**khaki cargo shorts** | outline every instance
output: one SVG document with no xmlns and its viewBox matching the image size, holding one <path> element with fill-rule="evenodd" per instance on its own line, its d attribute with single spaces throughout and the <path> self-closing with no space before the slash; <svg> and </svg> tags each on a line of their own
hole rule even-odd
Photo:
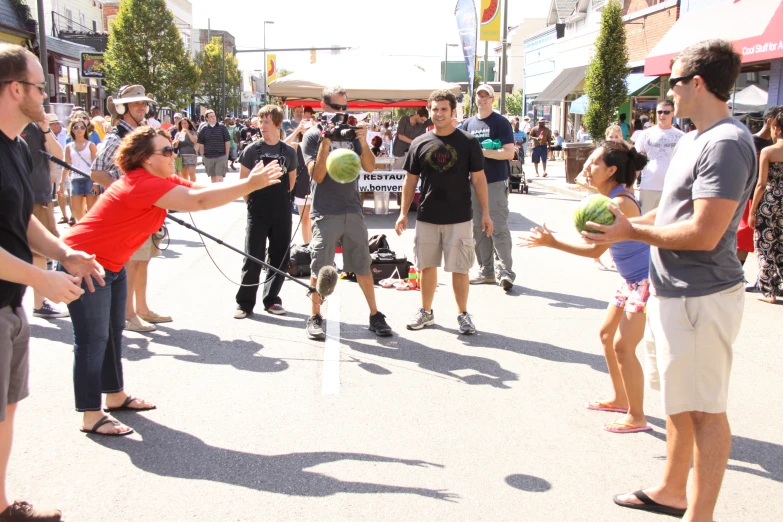
<svg viewBox="0 0 783 522">
<path fill-rule="evenodd" d="M 475 261 L 475 241 L 473 235 L 473 221 L 454 224 L 440 225 L 417 221 L 414 242 L 414 258 L 416 267 L 420 270 L 435 267 L 440 267 L 444 258 L 445 260 L 444 271 L 467 274 Z"/>
<path fill-rule="evenodd" d="M 29 395 L 28 379 L 29 371 L 29 351 L 30 329 L 24 309 L 18 306 L 14 311 L 9 305 L 0 309 L 0 422 L 5 420 L 6 407 L 20 401 Z"/>
</svg>

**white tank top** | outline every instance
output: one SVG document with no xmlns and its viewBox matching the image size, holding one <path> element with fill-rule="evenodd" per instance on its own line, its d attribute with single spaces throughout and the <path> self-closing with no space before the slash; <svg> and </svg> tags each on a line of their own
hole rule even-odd
<svg viewBox="0 0 783 522">
<path fill-rule="evenodd" d="M 70 154 L 71 166 L 89 175 L 91 171 L 91 166 L 92 166 L 90 149 L 88 141 L 88 144 L 82 152 L 77 151 L 75 142 L 71 142 L 68 146 L 70 149 Z M 77 175 L 71 179 L 85 179 L 81 176 Z"/>
</svg>

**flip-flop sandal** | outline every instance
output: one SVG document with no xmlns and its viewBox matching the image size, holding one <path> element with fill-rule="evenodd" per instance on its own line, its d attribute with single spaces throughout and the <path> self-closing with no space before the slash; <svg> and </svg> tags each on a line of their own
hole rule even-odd
<svg viewBox="0 0 783 522">
<path fill-rule="evenodd" d="M 602 411 L 621 413 L 627 413 L 629 408 L 619 408 L 613 407 L 606 403 L 598 401 L 594 401 L 592 402 L 588 402 L 586 406 L 587 410 Z"/>
<path fill-rule="evenodd" d="M 133 408 L 129 406 L 136 398 L 128 396 L 122 405 L 118 407 L 110 408 L 104 408 L 104 412 L 111 413 L 109 412 L 128 411 L 140 412 L 143 411 L 148 411 L 156 409 L 156 406 L 140 408 Z"/>
<path fill-rule="evenodd" d="M 648 425 L 642 427 L 620 422 L 612 422 L 604 425 L 603 429 L 611 433 L 625 434 L 626 433 L 633 433 L 652 430 L 652 426 Z"/>
<path fill-rule="evenodd" d="M 135 432 L 130 426 L 127 432 L 123 432 L 106 433 L 97 431 L 99 427 L 109 423 L 113 424 L 116 426 L 121 426 L 122 423 L 115 419 L 110 418 L 108 415 L 104 416 L 90 429 L 81 428 L 80 431 L 85 433 L 99 435 L 103 436 L 118 437 L 129 435 Z"/>
<path fill-rule="evenodd" d="M 663 505 L 656 502 L 646 495 L 643 491 L 640 490 L 633 493 L 643 504 L 638 504 L 630 503 L 618 500 L 619 495 L 616 495 L 613 499 L 614 503 L 622 507 L 639 510 L 668 515 L 682 518 L 687 510 Z"/>
</svg>

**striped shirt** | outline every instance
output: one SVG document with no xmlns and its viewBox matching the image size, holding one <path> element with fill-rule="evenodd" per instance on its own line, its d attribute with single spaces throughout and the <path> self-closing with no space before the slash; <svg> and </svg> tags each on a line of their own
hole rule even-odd
<svg viewBox="0 0 783 522">
<path fill-rule="evenodd" d="M 218 123 L 214 126 L 205 125 L 198 131 L 198 144 L 203 145 L 203 157 L 210 158 L 214 158 L 226 156 L 226 143 L 231 141 L 230 135 L 225 125 Z"/>
<path fill-rule="evenodd" d="M 105 139 L 102 144 L 98 147 L 98 153 L 92 165 L 92 170 L 104 171 L 108 173 L 116 182 L 123 174 L 119 167 L 115 165 L 115 159 L 122 139 L 113 131 L 106 134 Z M 120 120 L 117 126 L 125 128 L 129 133 L 135 129 L 124 120 Z"/>
</svg>

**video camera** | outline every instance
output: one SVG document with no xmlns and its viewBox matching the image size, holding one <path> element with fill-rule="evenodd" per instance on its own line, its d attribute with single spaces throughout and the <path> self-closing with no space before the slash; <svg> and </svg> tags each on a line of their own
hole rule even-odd
<svg viewBox="0 0 783 522">
<path fill-rule="evenodd" d="M 349 117 L 347 113 L 322 113 L 317 127 L 322 131 L 323 135 L 333 141 L 341 142 L 346 141 L 351 141 L 356 139 L 356 135 L 357 127 L 349 124 Z M 332 128 L 328 128 L 331 122 Z"/>
</svg>

